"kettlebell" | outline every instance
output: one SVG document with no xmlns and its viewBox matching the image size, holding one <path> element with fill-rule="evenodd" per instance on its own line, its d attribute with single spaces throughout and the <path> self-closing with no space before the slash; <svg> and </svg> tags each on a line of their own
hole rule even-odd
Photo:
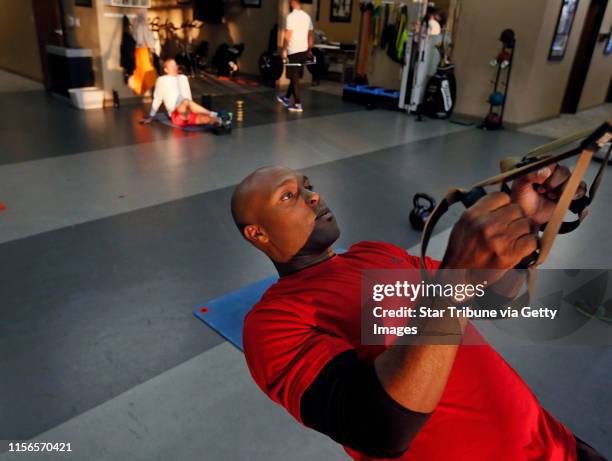
<svg viewBox="0 0 612 461">
<path fill-rule="evenodd" d="M 415 230 L 423 230 L 426 222 L 436 205 L 435 199 L 429 195 L 424 193 L 416 193 L 413 198 L 413 208 L 409 215 L 410 223 Z"/>
</svg>

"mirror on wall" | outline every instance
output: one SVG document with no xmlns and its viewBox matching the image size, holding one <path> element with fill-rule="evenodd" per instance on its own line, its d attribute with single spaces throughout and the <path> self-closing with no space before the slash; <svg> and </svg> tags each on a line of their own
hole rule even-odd
<svg viewBox="0 0 612 461">
<path fill-rule="evenodd" d="M 608 39 L 606 45 L 604 49 L 604 55 L 608 55 L 612 54 L 612 35 L 611 33 L 608 37 Z"/>
<path fill-rule="evenodd" d="M 605 42 L 604 51 L 604 55 L 608 56 L 608 55 L 612 54 L 612 25 L 610 31 L 606 34 L 602 34 L 603 36 L 603 41 Z"/>
<path fill-rule="evenodd" d="M 574 19 L 578 6 L 579 0 L 563 0 L 553 39 L 550 50 L 548 59 L 552 61 L 558 61 L 563 59 L 568 43 Z"/>
<path fill-rule="evenodd" d="M 109 6 L 123 7 L 146 8 L 151 8 L 151 0 L 109 0 Z"/>
<path fill-rule="evenodd" d="M 351 20 L 353 4 L 352 0 L 331 0 L 330 5 L 330 13 L 329 22 L 346 22 L 350 24 Z"/>
</svg>

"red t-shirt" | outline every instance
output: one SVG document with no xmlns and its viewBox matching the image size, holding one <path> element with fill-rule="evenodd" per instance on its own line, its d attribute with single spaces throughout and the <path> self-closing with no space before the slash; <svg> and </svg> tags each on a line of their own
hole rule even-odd
<svg viewBox="0 0 612 461">
<path fill-rule="evenodd" d="M 360 358 L 370 363 L 385 350 L 384 346 L 361 346 L 361 301 L 360 296 L 361 270 L 366 269 L 415 269 L 420 267 L 418 258 L 391 244 L 375 242 L 361 242 L 351 247 L 348 252 L 294 274 L 283 277 L 267 291 L 246 317 L 244 328 L 244 351 L 249 369 L 258 386 L 274 401 L 282 405 L 300 422 L 300 402 L 303 394 L 327 362 L 343 351 L 354 349 Z M 446 388 L 438 405 L 428 421 L 414 439 L 401 460 L 454 461 L 504 461 L 543 460 L 552 461 L 576 460 L 575 440 L 571 432 L 545 411 L 520 377 L 495 350 L 482 340 L 481 345 L 460 345 Z M 364 461 L 370 458 L 345 447 L 346 451 L 356 460 Z M 435 269 L 439 264 L 428 259 L 428 268 Z"/>
</svg>

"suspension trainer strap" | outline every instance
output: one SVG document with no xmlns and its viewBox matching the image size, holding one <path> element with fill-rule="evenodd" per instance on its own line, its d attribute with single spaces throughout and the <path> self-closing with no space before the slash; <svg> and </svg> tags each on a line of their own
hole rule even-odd
<svg viewBox="0 0 612 461">
<path fill-rule="evenodd" d="M 486 194 L 484 187 L 499 184 L 504 185 L 508 182 L 550 165 L 574 156 L 579 155 L 575 168 L 567 182 L 550 220 L 545 227 L 539 245 L 539 250 L 520 266 L 523 267 L 536 266 L 543 263 L 548 255 L 558 233 L 564 233 L 576 229 L 588 213 L 587 207 L 592 201 L 600 184 L 612 151 L 612 145 L 608 150 L 589 190 L 588 196 L 572 202 L 595 152 L 602 148 L 612 140 L 612 124 L 604 123 L 596 131 L 581 132 L 552 142 L 531 151 L 513 169 L 510 162 L 502 163 L 502 173 L 474 184 L 470 190 L 450 189 L 434 210 L 425 225 L 421 239 L 421 269 L 426 277 L 425 260 L 428 245 L 436 225 L 452 205 L 461 201 L 467 209 Z M 560 147 L 577 141 L 585 137 L 579 147 L 559 154 L 538 158 L 538 156 Z M 578 220 L 571 222 L 562 222 L 568 209 L 577 214 Z M 531 292 L 535 283 L 535 274 L 530 269 L 529 286 Z"/>
<path fill-rule="evenodd" d="M 544 262 L 561 227 L 564 217 L 568 210 L 572 200 L 576 193 L 584 175 L 591 161 L 594 152 L 590 149 L 584 149 L 581 154 L 575 167 L 568 181 L 554 210 L 551 218 L 548 222 L 541 238 L 541 242 L 539 254 L 535 264 L 539 265 Z M 586 214 L 587 210 L 585 207 L 579 216 L 580 223 Z"/>
</svg>

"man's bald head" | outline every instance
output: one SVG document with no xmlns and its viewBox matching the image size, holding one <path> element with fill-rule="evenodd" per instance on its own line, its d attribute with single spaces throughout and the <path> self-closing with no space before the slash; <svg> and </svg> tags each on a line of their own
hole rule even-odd
<svg viewBox="0 0 612 461">
<path fill-rule="evenodd" d="M 309 179 L 299 172 L 284 167 L 275 166 L 261 168 L 248 175 L 234 190 L 231 201 L 231 210 L 233 218 L 243 237 L 270 257 L 274 262 L 287 262 L 306 244 L 316 225 L 320 227 L 325 226 L 336 228 L 334 235 L 339 234 L 334 218 L 316 192 L 313 192 Z"/>
<path fill-rule="evenodd" d="M 290 172 L 293 171 L 283 167 L 268 166 L 256 170 L 243 179 L 236 187 L 232 195 L 231 204 L 231 210 L 234 221 L 241 233 L 246 225 L 256 223 L 257 219 L 257 214 L 254 209 L 262 198 L 261 196 L 264 192 L 272 178 L 273 172 L 280 171 Z"/>
</svg>

